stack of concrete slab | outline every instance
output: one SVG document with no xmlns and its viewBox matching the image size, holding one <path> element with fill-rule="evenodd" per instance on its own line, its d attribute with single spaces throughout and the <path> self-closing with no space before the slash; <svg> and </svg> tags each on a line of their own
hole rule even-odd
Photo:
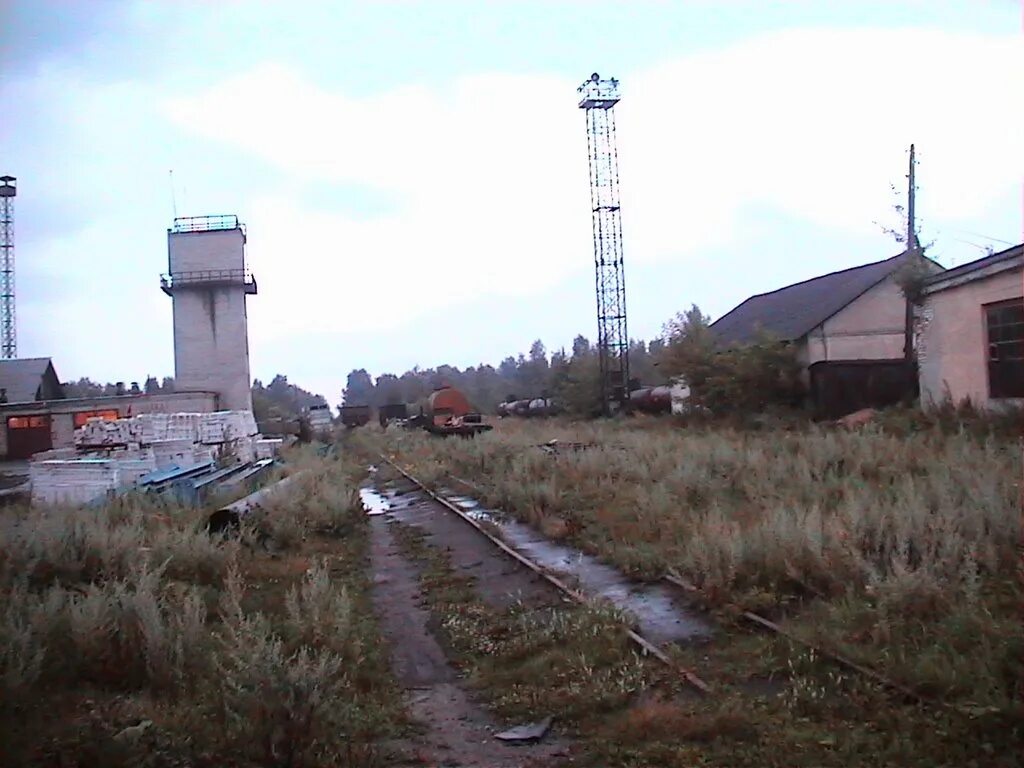
<svg viewBox="0 0 1024 768">
<path fill-rule="evenodd" d="M 116 460 L 92 458 L 88 459 L 38 461 L 30 464 L 31 495 L 33 503 L 66 504 L 83 504 L 112 493 L 121 486 L 121 476 Z"/>
<path fill-rule="evenodd" d="M 117 489 L 135 485 L 140 477 L 153 471 L 206 463 L 253 463 L 259 458 L 273 458 L 282 444 L 282 440 L 261 440 L 252 411 L 220 411 L 212 413 L 141 414 L 135 417 L 110 421 L 91 419 L 75 433 L 76 451 L 51 452 L 32 463 L 30 473 L 33 501 L 51 503 L 87 503 Z"/>
<path fill-rule="evenodd" d="M 158 468 L 154 451 L 150 448 L 133 450 L 117 451 L 110 454 L 107 458 L 115 461 L 119 474 L 121 486 L 135 486 L 139 478 L 153 471 Z"/>
<path fill-rule="evenodd" d="M 78 457 L 79 453 L 73 448 L 59 448 L 34 454 L 30 460 L 35 462 L 42 461 L 60 459 L 72 459 Z"/>
<path fill-rule="evenodd" d="M 142 414 L 131 419 L 132 431 L 137 441 L 142 445 L 149 445 L 157 442 L 169 440 L 188 440 L 196 443 L 198 439 L 198 426 L 201 420 L 207 414 L 193 413 L 154 413 L 152 414 Z"/>
<path fill-rule="evenodd" d="M 257 460 L 272 458 L 276 456 L 282 447 L 284 442 L 281 438 L 258 438 L 254 441 L 255 455 Z"/>
<path fill-rule="evenodd" d="M 222 444 L 208 447 L 214 449 L 216 455 L 227 461 L 231 461 L 243 463 L 250 463 L 256 460 L 256 438 L 252 437 L 243 437 Z"/>
<path fill-rule="evenodd" d="M 251 411 L 221 411 L 203 415 L 199 425 L 198 442 L 205 444 L 220 444 L 247 437 L 253 437 L 259 433 L 255 420 Z"/>
<path fill-rule="evenodd" d="M 213 460 L 212 453 L 208 447 L 196 444 L 193 440 L 185 438 L 154 441 L 149 447 L 154 453 L 157 469 L 167 469 L 173 466 L 184 466 Z"/>
<path fill-rule="evenodd" d="M 102 448 L 126 445 L 134 441 L 130 420 L 121 419 L 110 421 L 98 418 L 90 418 L 86 424 L 75 432 L 74 437 L 75 447 L 81 449 Z"/>
</svg>

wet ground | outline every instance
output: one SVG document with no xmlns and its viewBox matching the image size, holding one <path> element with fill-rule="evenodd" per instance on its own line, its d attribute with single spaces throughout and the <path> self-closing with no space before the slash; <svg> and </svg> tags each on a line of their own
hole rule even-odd
<svg viewBox="0 0 1024 768">
<path fill-rule="evenodd" d="M 673 642 L 691 642 L 709 639 L 712 634 L 712 627 L 700 614 L 676 598 L 675 590 L 661 584 L 644 584 L 630 580 L 616 569 L 601 562 L 596 558 L 565 544 L 552 541 L 532 527 L 483 508 L 472 498 L 444 492 L 443 496 L 478 521 L 491 523 L 499 529 L 501 538 L 526 557 L 545 568 L 570 577 L 586 595 L 603 597 L 617 607 L 636 617 L 638 632 L 658 645 Z"/>
<path fill-rule="evenodd" d="M 509 745 L 495 738 L 495 733 L 504 730 L 472 700 L 429 628 L 430 612 L 422 606 L 417 567 L 403 556 L 389 529 L 391 515 L 379 511 L 378 499 L 367 493 L 363 497 L 371 516 L 371 561 L 373 572 L 372 600 L 382 630 L 391 650 L 392 666 L 399 684 L 405 689 L 408 712 L 422 728 L 422 734 L 404 747 L 415 764 L 442 766 L 492 766 L 496 768 L 511 768 L 515 766 L 548 766 L 556 764 L 567 754 L 567 744 L 550 734 L 540 743 Z"/>
<path fill-rule="evenodd" d="M 552 541 L 531 527 L 484 508 L 471 498 L 444 491 L 445 497 L 475 519 L 492 525 L 499 536 L 516 551 L 548 570 L 568 578 L 585 595 L 604 598 L 636 619 L 636 629 L 647 639 L 657 644 L 703 642 L 714 634 L 710 623 L 698 612 L 683 602 L 673 589 L 664 584 L 645 584 L 632 581 L 614 568 L 568 545 Z M 427 534 L 432 544 L 446 546 L 455 566 L 467 569 L 479 579 L 509 581 L 505 597 L 534 594 L 550 586 L 543 580 L 497 552 L 494 546 L 469 525 L 410 483 L 401 483 L 382 491 L 363 490 L 372 493 L 371 504 L 389 506 L 388 515 L 399 521 L 415 526 Z"/>
<path fill-rule="evenodd" d="M 529 571 L 500 551 L 477 531 L 425 494 L 407 484 L 380 491 L 369 488 L 362 489 L 361 494 L 364 507 L 374 519 L 393 520 L 412 526 L 426 536 L 426 543 L 445 551 L 449 557 L 453 568 L 474 579 L 474 587 L 479 597 L 490 606 L 501 609 L 520 601 L 530 605 L 548 604 L 562 600 L 561 594 L 543 578 Z"/>
<path fill-rule="evenodd" d="M 0 505 L 10 503 L 27 498 L 29 487 L 29 461 L 9 461 L 0 463 Z"/>
</svg>

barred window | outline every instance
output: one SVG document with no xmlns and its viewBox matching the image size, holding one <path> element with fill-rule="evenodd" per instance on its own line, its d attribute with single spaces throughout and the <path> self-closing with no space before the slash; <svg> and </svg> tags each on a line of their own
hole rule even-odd
<svg viewBox="0 0 1024 768">
<path fill-rule="evenodd" d="M 993 398 L 1024 398 L 1024 298 L 985 306 L 988 344 L 989 395 Z"/>
</svg>

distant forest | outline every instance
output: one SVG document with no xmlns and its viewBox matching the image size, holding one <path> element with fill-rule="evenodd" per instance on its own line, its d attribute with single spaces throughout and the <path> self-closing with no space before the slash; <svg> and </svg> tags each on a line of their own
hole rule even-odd
<svg viewBox="0 0 1024 768">
<path fill-rule="evenodd" d="M 266 387 L 259 379 L 253 381 L 252 389 L 254 413 L 258 421 L 295 418 L 311 405 L 327 403 L 325 398 L 288 382 L 287 376 L 277 374 Z M 165 377 L 161 380 L 149 375 L 141 386 L 136 380 L 127 385 L 122 382 L 101 384 L 85 378 L 63 384 L 65 397 L 74 398 L 146 393 L 151 394 L 176 391 L 173 377 Z"/>
<path fill-rule="evenodd" d="M 441 385 L 453 386 L 464 392 L 475 408 L 485 413 L 495 413 L 499 403 L 512 399 L 553 397 L 572 414 L 591 415 L 600 409 L 599 371 L 596 347 L 582 334 L 575 338 L 571 350 L 559 349 L 549 355 L 541 340 L 534 341 L 527 353 L 505 358 L 497 367 L 487 364 L 460 369 L 449 364 L 423 369 L 415 367 L 399 376 L 386 372 L 374 378 L 364 368 L 351 371 L 341 396 L 343 405 L 380 405 L 421 402 Z M 326 398 L 289 382 L 287 376 L 278 373 L 266 386 L 257 378 L 252 385 L 254 413 L 258 421 L 295 418 L 313 404 L 327 404 Z M 143 382 L 101 384 L 85 378 L 63 384 L 66 397 L 75 398 L 129 394 L 175 392 L 174 378 L 147 376 Z M 668 378 L 660 364 L 667 348 L 661 338 L 647 342 L 636 340 L 630 342 L 630 375 L 643 386 L 654 386 L 667 383 Z"/>
<path fill-rule="evenodd" d="M 494 414 L 499 403 L 512 399 L 553 397 L 571 412 L 586 415 L 600 408 L 599 373 L 596 347 L 583 335 L 576 337 L 570 351 L 559 349 L 549 355 L 541 340 L 534 341 L 528 353 L 506 358 L 496 367 L 485 364 L 461 370 L 448 364 L 426 369 L 414 368 L 400 376 L 390 373 L 380 374 L 375 380 L 364 368 L 350 372 L 342 396 L 342 405 L 380 405 L 419 402 L 439 386 L 448 385 L 460 389 L 479 411 Z M 630 376 L 646 386 L 668 383 L 658 364 L 664 349 L 664 340 L 657 339 L 647 343 L 637 340 L 630 343 Z"/>
</svg>

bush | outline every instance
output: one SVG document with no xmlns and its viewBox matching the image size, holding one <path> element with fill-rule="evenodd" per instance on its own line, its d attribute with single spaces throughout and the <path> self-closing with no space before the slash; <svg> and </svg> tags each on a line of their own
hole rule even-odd
<svg viewBox="0 0 1024 768">
<path fill-rule="evenodd" d="M 223 703 L 231 733 L 266 765 L 293 766 L 305 764 L 307 757 L 314 763 L 337 737 L 330 724 L 338 722 L 346 709 L 346 688 L 341 657 L 329 651 L 302 647 L 291 653 L 285 652 L 283 640 L 272 633 L 268 622 L 258 614 L 252 617 L 238 616 L 227 622 L 227 638 L 217 670 L 222 681 Z"/>
<path fill-rule="evenodd" d="M 0 620 L 0 678 L 3 688 L 5 702 L 14 702 L 18 693 L 31 687 L 39 678 L 46 653 L 46 647 L 33 621 L 37 603 L 24 584 L 16 584 L 6 596 Z"/>
<path fill-rule="evenodd" d="M 166 563 L 167 577 L 198 583 L 217 583 L 236 554 L 236 543 L 213 540 L 185 510 L 150 506 L 146 499 L 120 500 L 109 508 L 82 510 L 62 508 L 32 508 L 7 529 L 0 529 L 0 584 L 26 576 L 32 585 L 43 586 L 56 582 L 67 585 L 125 578 L 149 563 Z"/>
<path fill-rule="evenodd" d="M 793 347 L 766 334 L 762 334 L 752 343 L 727 347 L 719 346 L 709 326 L 709 319 L 694 305 L 686 314 L 681 314 L 664 328 L 667 339 L 661 362 L 663 369 L 668 375 L 681 377 L 691 389 L 690 402 L 699 412 L 708 411 L 715 415 L 758 413 L 775 408 L 793 408 L 801 405 L 806 395 L 801 366 Z"/>
<path fill-rule="evenodd" d="M 262 614 L 246 615 L 242 610 L 242 585 L 236 572 L 230 572 L 222 602 L 222 618 L 225 628 L 224 642 L 217 667 L 224 710 L 231 734 L 264 764 L 282 766 L 321 765 L 334 759 L 362 724 L 360 705 L 352 689 L 346 670 L 361 663 L 353 628 L 352 607 L 347 595 L 332 588 L 326 568 L 319 562 L 313 566 L 299 589 L 292 589 L 287 596 L 287 636 L 278 635 Z M 344 649 L 347 655 L 335 652 L 334 648 Z"/>
<path fill-rule="evenodd" d="M 88 585 L 82 593 L 65 592 L 63 600 L 58 596 L 56 586 L 49 602 L 50 610 L 45 613 L 52 648 L 63 648 L 62 658 L 69 677 L 116 687 L 137 687 L 145 685 L 155 691 L 188 688 L 195 679 L 209 670 L 209 649 L 205 630 L 206 606 L 196 586 L 161 591 L 162 570 L 144 567 L 124 579 Z M 60 639 L 66 626 L 69 635 Z"/>
<path fill-rule="evenodd" d="M 287 594 L 285 603 L 289 629 L 294 642 L 335 648 L 341 652 L 350 650 L 353 639 L 353 606 L 344 587 L 337 587 L 331 583 L 329 573 L 323 561 L 316 561 L 299 588 L 292 587 Z"/>
</svg>

